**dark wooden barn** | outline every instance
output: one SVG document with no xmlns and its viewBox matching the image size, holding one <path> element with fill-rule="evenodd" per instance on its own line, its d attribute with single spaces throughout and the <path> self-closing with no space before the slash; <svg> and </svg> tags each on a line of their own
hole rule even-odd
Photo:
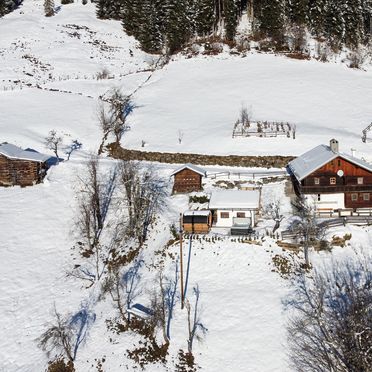
<svg viewBox="0 0 372 372">
<path fill-rule="evenodd" d="M 202 178 L 206 176 L 206 172 L 202 168 L 195 166 L 191 164 L 186 164 L 181 167 L 175 170 L 171 175 L 174 176 L 174 180 L 173 193 L 185 193 L 197 191 L 202 191 Z"/>
<path fill-rule="evenodd" d="M 323 145 L 318 146 L 297 158 L 288 164 L 288 168 L 291 175 L 295 190 L 298 195 L 304 195 L 313 196 L 319 210 L 324 209 L 345 209 L 372 208 L 372 165 L 363 160 L 350 155 L 339 152 L 339 146 L 337 141 L 332 139 L 329 146 Z"/>
<path fill-rule="evenodd" d="M 183 231 L 190 234 L 205 234 L 209 232 L 212 225 L 212 214 L 210 210 L 196 210 L 194 211 L 188 211 L 184 212 L 182 219 Z"/>
<path fill-rule="evenodd" d="M 18 185 L 23 187 L 26 186 L 30 186 L 42 182 L 48 168 L 47 161 L 52 157 L 47 155 L 42 154 L 30 149 L 24 150 L 14 145 L 6 143 L 2 143 L 0 146 L 0 186 L 11 186 Z"/>
</svg>

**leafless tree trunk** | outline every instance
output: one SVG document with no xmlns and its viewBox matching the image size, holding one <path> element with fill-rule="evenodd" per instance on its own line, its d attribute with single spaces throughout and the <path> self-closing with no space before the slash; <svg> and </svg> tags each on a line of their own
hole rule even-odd
<svg viewBox="0 0 372 372">
<path fill-rule="evenodd" d="M 269 203 L 264 207 L 263 212 L 267 217 L 275 221 L 275 224 L 273 230 L 273 234 L 280 226 L 280 224 L 284 217 L 281 213 L 281 204 L 280 200 L 273 200 L 275 201 Z"/>
<path fill-rule="evenodd" d="M 200 296 L 200 291 L 198 285 L 192 289 L 195 296 L 195 303 L 193 309 L 193 313 L 191 305 L 189 301 L 186 302 L 186 306 L 188 317 L 188 335 L 189 333 L 188 342 L 188 350 L 191 355 L 192 353 L 193 344 L 195 337 L 200 343 L 207 332 L 207 328 L 201 323 L 200 316 L 199 302 Z"/>
<path fill-rule="evenodd" d="M 155 176 L 150 168 L 145 168 L 141 169 L 138 163 L 123 161 L 120 166 L 120 180 L 123 188 L 128 216 L 128 223 L 127 227 L 128 235 L 137 239 L 141 246 L 146 241 L 148 229 L 156 213 L 160 212 L 164 206 L 166 194 L 166 186 L 163 180 Z"/>
<path fill-rule="evenodd" d="M 155 289 L 152 294 L 151 303 L 151 307 L 153 314 L 152 321 L 155 327 L 157 326 L 161 328 L 162 333 L 165 344 L 169 346 L 169 339 L 167 333 L 167 312 L 166 297 L 164 280 L 164 276 L 161 270 L 158 275 L 158 281 L 157 283 L 159 287 Z"/>
<path fill-rule="evenodd" d="M 50 326 L 40 337 L 38 346 L 47 353 L 48 357 L 55 350 L 57 353 L 62 354 L 67 357 L 69 361 L 73 362 L 72 339 L 73 335 L 67 319 L 63 319 L 60 313 L 59 314 L 55 308 L 55 323 Z"/>
<path fill-rule="evenodd" d="M 316 209 L 315 205 L 309 203 L 308 201 L 301 197 L 292 203 L 294 213 L 297 218 L 292 224 L 290 228 L 302 241 L 303 247 L 304 249 L 305 263 L 308 268 L 310 266 L 309 255 L 309 250 L 311 246 L 318 242 L 324 237 L 326 230 L 324 226 L 319 225 L 317 220 L 316 213 Z"/>
<path fill-rule="evenodd" d="M 372 274 L 371 256 L 367 260 L 355 262 L 347 261 L 333 265 L 333 267 L 314 272 L 311 278 L 301 276 L 291 297 L 288 302 L 293 311 L 288 327 L 289 342 L 291 361 L 295 370 L 307 372 L 367 372 L 371 370 L 372 360 Z"/>
<path fill-rule="evenodd" d="M 127 269 L 124 273 L 120 273 L 119 269 L 115 268 L 105 280 L 102 286 L 102 294 L 110 293 L 111 298 L 116 305 L 123 321 L 127 324 L 130 322 L 130 315 L 128 311 L 133 302 L 141 293 L 140 282 L 141 277 L 139 271 L 142 266 L 143 262 L 139 259 L 134 265 Z"/>
<path fill-rule="evenodd" d="M 107 97 L 103 97 L 98 109 L 97 113 L 99 125 L 103 133 L 103 139 L 99 151 L 100 154 L 103 150 L 103 146 L 108 137 L 111 132 L 115 137 L 116 142 L 119 143 L 125 131 L 129 130 L 129 127 L 126 122 L 128 117 L 132 112 L 135 107 L 130 97 L 121 93 L 119 89 L 116 88 L 111 90 L 107 93 Z M 108 105 L 108 109 L 105 109 L 105 101 Z"/>
<path fill-rule="evenodd" d="M 63 140 L 62 136 L 59 136 L 55 130 L 51 130 L 48 135 L 44 140 L 45 146 L 48 149 L 52 151 L 55 155 L 57 159 L 57 163 L 59 160 L 59 156 L 58 154 L 59 148 L 62 144 Z"/>
<path fill-rule="evenodd" d="M 94 256 L 94 277 L 90 277 L 91 280 L 100 280 L 106 266 L 110 250 L 108 246 L 102 243 L 100 239 L 104 226 L 108 211 L 112 203 L 112 197 L 115 189 L 116 169 L 107 176 L 103 177 L 100 172 L 98 158 L 93 156 L 88 162 L 86 178 L 81 180 L 84 188 L 79 195 L 77 230 L 81 239 L 80 243 L 85 251 L 85 255 L 89 257 Z M 115 242 L 120 234 L 120 225 L 117 225 L 112 233 L 114 238 L 111 242 Z"/>
</svg>

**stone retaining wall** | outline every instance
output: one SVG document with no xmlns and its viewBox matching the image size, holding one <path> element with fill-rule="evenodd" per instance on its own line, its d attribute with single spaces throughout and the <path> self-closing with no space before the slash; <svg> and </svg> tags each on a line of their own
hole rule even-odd
<svg viewBox="0 0 372 372">
<path fill-rule="evenodd" d="M 287 166 L 288 162 L 295 158 L 292 156 L 241 156 L 235 155 L 223 156 L 198 154 L 178 153 L 152 152 L 125 149 L 116 143 L 112 143 L 107 146 L 110 156 L 116 159 L 146 161 L 175 164 L 182 164 L 189 163 L 201 165 L 211 165 L 230 166 L 249 167 L 272 168 L 283 168 Z"/>
</svg>

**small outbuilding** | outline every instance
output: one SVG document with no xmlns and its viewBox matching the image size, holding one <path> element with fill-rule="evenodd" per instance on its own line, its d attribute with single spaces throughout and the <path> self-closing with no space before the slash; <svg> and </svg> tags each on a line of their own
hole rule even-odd
<svg viewBox="0 0 372 372">
<path fill-rule="evenodd" d="M 30 186 L 42 182 L 42 181 L 46 174 L 48 167 L 47 161 L 51 158 L 51 156 L 43 154 L 31 149 L 24 150 L 21 148 L 12 144 L 6 143 L 2 143 L 0 146 L 0 186 L 12 186 L 16 185 L 25 186 Z"/>
<path fill-rule="evenodd" d="M 206 177 L 206 171 L 199 167 L 192 164 L 185 164 L 179 168 L 174 171 L 170 176 L 174 176 L 174 180 L 173 193 L 184 193 L 202 191 L 202 181 L 203 177 Z"/>
<path fill-rule="evenodd" d="M 212 193 L 208 208 L 212 211 L 213 225 L 215 227 L 230 228 L 232 235 L 240 235 L 249 234 L 254 226 L 256 225 L 257 216 L 260 206 L 260 190 L 221 190 Z"/>
<path fill-rule="evenodd" d="M 183 229 L 184 233 L 197 234 L 205 234 L 209 232 L 212 225 L 212 214 L 210 210 L 196 210 L 192 211 L 187 211 L 183 213 L 182 221 Z"/>
</svg>

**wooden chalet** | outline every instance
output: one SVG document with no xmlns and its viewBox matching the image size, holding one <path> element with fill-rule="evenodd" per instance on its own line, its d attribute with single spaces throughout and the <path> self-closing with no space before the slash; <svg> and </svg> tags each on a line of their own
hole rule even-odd
<svg viewBox="0 0 372 372">
<path fill-rule="evenodd" d="M 14 186 L 12 185 L 29 186 L 42 182 L 48 168 L 47 162 L 52 156 L 42 154 L 30 149 L 24 150 L 14 145 L 7 143 L 2 143 L 0 146 L 0 186 Z"/>
<path fill-rule="evenodd" d="M 181 167 L 175 170 L 170 176 L 174 176 L 174 180 L 173 193 L 185 193 L 197 191 L 202 191 L 202 181 L 203 177 L 206 177 L 206 171 L 201 168 L 191 164 L 186 164 Z"/>
<path fill-rule="evenodd" d="M 295 191 L 299 195 L 303 195 L 314 200 L 319 211 L 332 211 L 344 209 L 349 209 L 372 208 L 372 165 L 363 160 L 350 155 L 339 152 L 339 145 L 337 140 L 332 139 L 329 146 L 325 145 L 320 145 L 298 157 L 288 164 L 288 170 L 291 176 Z"/>
<path fill-rule="evenodd" d="M 204 234 L 209 232 L 212 225 L 212 214 L 210 210 L 197 210 L 193 211 L 187 211 L 183 213 L 182 220 L 183 231 L 186 233 L 195 234 Z"/>
</svg>

